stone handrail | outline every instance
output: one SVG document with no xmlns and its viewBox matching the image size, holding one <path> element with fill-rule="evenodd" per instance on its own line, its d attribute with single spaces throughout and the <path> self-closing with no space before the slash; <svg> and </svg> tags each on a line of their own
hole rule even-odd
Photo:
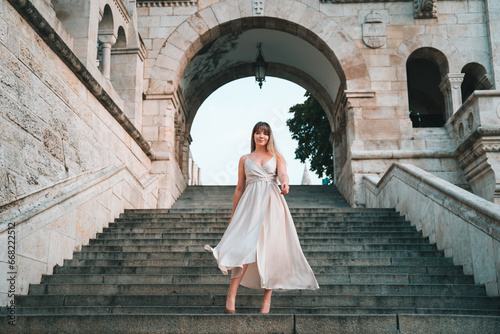
<svg viewBox="0 0 500 334">
<path fill-rule="evenodd" d="M 381 178 L 370 175 L 364 175 L 365 202 L 367 207 L 376 208 L 394 208 L 400 212 L 428 238 L 431 243 L 435 243 L 438 249 L 443 250 L 446 257 L 452 257 L 455 264 L 463 266 L 464 273 L 473 275 L 476 283 L 485 285 L 487 294 L 491 296 L 500 296 L 500 259 L 497 255 L 500 251 L 500 206 L 479 197 L 415 166 L 406 164 L 394 163 Z"/>
<path fill-rule="evenodd" d="M 132 174 L 125 165 L 119 167 L 111 166 L 87 172 L 72 178 L 64 180 L 60 182 L 25 196 L 17 200 L 0 207 L 0 233 L 4 232 L 8 227 L 9 224 L 19 224 L 26 221 L 39 214 L 75 197 L 82 197 L 82 202 L 89 198 L 85 193 L 95 187 L 123 171 Z M 142 184 L 138 179 L 136 181 L 142 189 L 147 189 L 159 178 L 155 175 Z M 33 203 L 38 203 L 34 206 L 33 207 Z"/>
</svg>

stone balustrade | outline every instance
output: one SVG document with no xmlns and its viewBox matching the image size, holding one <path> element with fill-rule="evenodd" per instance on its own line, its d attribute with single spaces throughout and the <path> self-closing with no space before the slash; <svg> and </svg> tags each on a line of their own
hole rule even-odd
<svg viewBox="0 0 500 334">
<path fill-rule="evenodd" d="M 451 136 L 455 138 L 458 161 L 465 174 L 467 180 L 475 194 L 500 205 L 500 91 L 475 91 L 448 121 L 446 126 Z"/>
<path fill-rule="evenodd" d="M 485 285 L 487 294 L 491 296 L 500 296 L 500 256 L 500 206 L 496 205 L 431 174 L 417 167 L 406 164 L 394 163 L 382 178 L 372 175 L 365 175 L 363 179 L 365 192 L 366 207 L 373 208 L 394 208 L 399 211 L 429 239 L 431 243 L 435 243 L 438 249 L 443 250 L 446 257 L 452 257 L 455 264 L 463 266 L 464 273 L 473 275 L 476 283 Z"/>
</svg>

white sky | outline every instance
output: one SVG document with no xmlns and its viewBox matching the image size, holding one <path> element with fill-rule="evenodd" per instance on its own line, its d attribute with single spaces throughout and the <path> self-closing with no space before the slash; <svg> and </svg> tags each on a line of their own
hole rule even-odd
<svg viewBox="0 0 500 334">
<path fill-rule="evenodd" d="M 252 76 L 231 82 L 223 86 L 209 96 L 199 109 L 192 125 L 191 134 L 193 141 L 191 145 L 191 150 L 194 162 L 201 168 L 201 180 L 203 185 L 235 185 L 237 181 L 237 167 L 238 161 L 241 156 L 250 152 L 250 139 L 253 126 L 259 121 L 264 121 L 270 124 L 279 150 L 286 160 L 290 184 L 301 184 L 305 165 L 294 159 L 294 151 L 298 143 L 292 139 L 285 121 L 293 116 L 288 112 L 290 107 L 305 100 L 305 89 L 291 82 L 273 77 L 267 77 L 261 90 Z M 321 180 L 313 172 L 308 171 L 312 184 L 321 184 Z"/>
</svg>

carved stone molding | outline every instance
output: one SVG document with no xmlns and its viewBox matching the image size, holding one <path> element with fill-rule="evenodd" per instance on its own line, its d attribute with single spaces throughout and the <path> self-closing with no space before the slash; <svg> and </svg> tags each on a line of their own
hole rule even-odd
<svg viewBox="0 0 500 334">
<path fill-rule="evenodd" d="M 474 193 L 486 199 L 494 202 L 500 205 L 500 166 L 499 162 L 500 148 L 500 137 L 497 130 L 497 136 L 482 136 L 473 141 L 469 142 L 467 149 L 461 153 L 458 159 L 458 163 L 463 170 L 466 178 L 470 185 Z"/>
<path fill-rule="evenodd" d="M 198 5 L 198 1 L 193 1 L 171 0 L 155 1 L 151 0 L 137 0 L 137 7 L 183 7 L 196 6 Z"/>
<path fill-rule="evenodd" d="M 414 0 L 414 17 L 420 19 L 433 18 L 437 18 L 437 0 Z"/>
<path fill-rule="evenodd" d="M 131 18 L 122 0 L 114 0 L 113 2 L 118 9 L 125 22 L 128 23 L 131 21 Z"/>
<path fill-rule="evenodd" d="M 264 0 L 252 0 L 253 8 L 253 14 L 256 16 L 263 16 L 264 14 Z"/>
<path fill-rule="evenodd" d="M 396 2 L 410 2 L 414 0 L 320 0 L 320 2 L 325 3 L 377 3 Z"/>
</svg>

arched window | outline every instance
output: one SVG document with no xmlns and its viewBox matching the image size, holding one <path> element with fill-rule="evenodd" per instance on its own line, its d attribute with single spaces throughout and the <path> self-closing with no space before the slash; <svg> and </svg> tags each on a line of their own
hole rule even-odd
<svg viewBox="0 0 500 334">
<path fill-rule="evenodd" d="M 113 47 L 114 48 L 126 48 L 127 46 L 127 42 L 124 28 L 121 25 L 118 30 L 117 40 Z"/>
<path fill-rule="evenodd" d="M 408 59 L 406 64 L 407 74 L 407 80 L 410 118 L 414 127 L 440 127 L 444 125 L 445 121 L 445 102 L 444 97 L 439 87 L 443 77 L 448 73 L 448 63 L 446 57 L 438 50 L 431 48 L 422 48 L 413 52 Z"/>
<path fill-rule="evenodd" d="M 116 40 L 116 35 L 114 35 L 114 25 L 112 13 L 111 9 L 108 4 L 104 8 L 103 15 L 98 27 L 97 57 L 97 61 L 99 69 L 103 74 L 106 79 L 110 79 L 111 47 L 115 44 Z"/>
<path fill-rule="evenodd" d="M 481 64 L 475 63 L 469 63 L 463 67 L 461 72 L 465 74 L 461 87 L 462 101 L 465 102 L 468 97 L 476 90 L 488 90 L 492 88 L 492 85 L 486 73 L 486 69 Z"/>
</svg>

